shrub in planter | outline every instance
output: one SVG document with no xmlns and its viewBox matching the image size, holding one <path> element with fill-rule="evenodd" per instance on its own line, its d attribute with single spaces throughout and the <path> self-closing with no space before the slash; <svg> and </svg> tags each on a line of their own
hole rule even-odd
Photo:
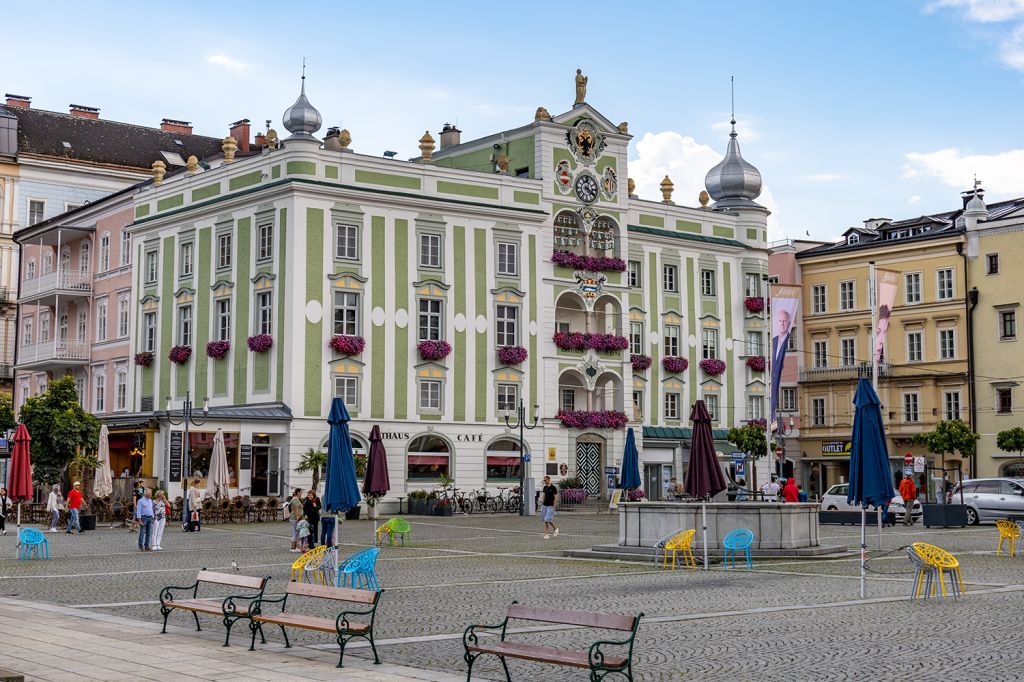
<svg viewBox="0 0 1024 682">
<path fill-rule="evenodd" d="M 699 365 L 706 374 L 714 376 L 722 374 L 726 369 L 726 364 L 724 361 L 714 358 L 708 358 L 700 361 Z"/>
<path fill-rule="evenodd" d="M 361 354 L 365 347 L 365 340 L 362 336 L 334 335 L 329 342 L 329 346 L 337 352 L 350 356 L 356 356 Z"/>
<path fill-rule="evenodd" d="M 134 361 L 137 366 L 146 367 L 150 367 L 154 358 L 154 354 L 151 352 L 146 351 L 135 354 Z"/>
<path fill-rule="evenodd" d="M 446 499 L 436 500 L 436 502 L 432 511 L 432 515 L 437 516 L 452 516 L 453 512 L 453 508 L 449 500 Z"/>
<path fill-rule="evenodd" d="M 631 359 L 632 368 L 634 372 L 641 372 L 645 371 L 651 367 L 653 363 L 651 356 L 633 354 L 630 359 Z"/>
<path fill-rule="evenodd" d="M 230 341 L 211 341 L 206 344 L 206 352 L 207 356 L 213 359 L 220 359 L 225 358 L 230 349 Z"/>
<path fill-rule="evenodd" d="M 688 361 L 686 358 L 671 356 L 663 358 L 662 365 L 666 372 L 673 373 L 681 373 L 687 370 L 688 366 Z"/>
<path fill-rule="evenodd" d="M 262 353 L 267 351 L 272 347 L 273 339 L 270 334 L 258 334 L 247 338 L 247 345 L 250 351 L 257 353 Z"/>
<path fill-rule="evenodd" d="M 452 346 L 445 341 L 437 340 L 421 341 L 417 347 L 421 357 L 424 360 L 432 361 L 441 360 L 447 357 L 452 351 Z"/>
<path fill-rule="evenodd" d="M 764 356 L 751 356 L 746 358 L 746 364 L 751 370 L 761 372 L 765 371 L 766 363 Z"/>
<path fill-rule="evenodd" d="M 423 490 L 414 490 L 409 493 L 409 514 L 420 515 L 425 513 L 424 509 L 427 496 L 427 491 Z"/>
<path fill-rule="evenodd" d="M 578 487 L 572 488 L 560 488 L 561 500 L 563 503 L 576 504 L 583 503 L 587 498 L 586 488 Z"/>
<path fill-rule="evenodd" d="M 175 346 L 170 351 L 167 358 L 173 363 L 181 365 L 188 361 L 192 353 L 191 347 L 187 346 Z"/>
<path fill-rule="evenodd" d="M 523 346 L 504 346 L 499 349 L 498 354 L 498 358 L 503 364 L 513 366 L 520 365 L 528 359 L 528 351 Z"/>
</svg>

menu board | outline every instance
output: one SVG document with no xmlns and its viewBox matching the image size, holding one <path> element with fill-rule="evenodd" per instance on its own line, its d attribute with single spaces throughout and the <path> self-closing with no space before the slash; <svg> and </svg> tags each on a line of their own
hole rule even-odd
<svg viewBox="0 0 1024 682">
<path fill-rule="evenodd" d="M 169 480 L 172 482 L 181 482 L 182 478 L 182 466 L 183 462 L 182 455 L 183 435 L 181 431 L 171 431 L 169 445 L 170 449 L 169 458 Z"/>
</svg>

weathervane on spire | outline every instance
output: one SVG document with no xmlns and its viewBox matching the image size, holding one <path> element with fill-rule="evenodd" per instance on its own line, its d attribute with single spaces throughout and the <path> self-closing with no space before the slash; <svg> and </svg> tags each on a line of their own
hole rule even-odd
<svg viewBox="0 0 1024 682">
<path fill-rule="evenodd" d="M 731 133 L 731 137 L 736 137 L 735 124 L 736 124 L 735 113 L 735 104 L 734 81 L 734 76 L 730 76 L 731 102 L 731 124 L 732 128 Z"/>
</svg>

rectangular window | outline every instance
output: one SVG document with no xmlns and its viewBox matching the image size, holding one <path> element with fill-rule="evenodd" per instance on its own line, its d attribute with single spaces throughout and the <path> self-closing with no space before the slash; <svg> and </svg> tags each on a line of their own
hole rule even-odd
<svg viewBox="0 0 1024 682">
<path fill-rule="evenodd" d="M 78 312 L 77 321 L 77 339 L 83 342 L 86 340 L 87 332 L 87 312 L 83 310 Z"/>
<path fill-rule="evenodd" d="M 641 286 L 641 262 L 639 261 L 632 260 L 628 262 L 628 286 L 631 287 L 636 288 Z"/>
<path fill-rule="evenodd" d="M 630 353 L 634 355 L 643 355 L 644 346 L 643 339 L 643 323 L 639 322 L 630 322 L 630 329 L 629 339 L 630 349 Z"/>
<path fill-rule="evenodd" d="M 335 376 L 334 387 L 334 393 L 335 397 L 341 397 L 346 407 L 355 410 L 358 406 L 358 392 L 359 382 L 358 377 L 352 376 Z"/>
<path fill-rule="evenodd" d="M 119 371 L 115 373 L 115 410 L 125 411 L 127 407 L 127 375 L 126 371 Z"/>
<path fill-rule="evenodd" d="M 40 200 L 29 200 L 28 205 L 28 225 L 33 225 L 41 222 L 44 218 L 45 206 L 45 202 Z"/>
<path fill-rule="evenodd" d="M 759 331 L 748 331 L 746 335 L 746 355 L 751 356 L 764 356 L 763 334 Z"/>
<path fill-rule="evenodd" d="M 191 346 L 192 342 L 192 305 L 184 305 L 179 308 L 178 315 L 178 344 L 182 346 Z"/>
<path fill-rule="evenodd" d="M 518 333 L 518 307 L 506 305 L 498 305 L 496 312 L 496 328 L 497 344 L 499 347 L 506 346 L 516 346 L 519 344 Z"/>
<path fill-rule="evenodd" d="M 561 402 L 560 400 L 561 409 L 567 411 L 575 411 L 575 390 L 566 388 L 561 391 Z"/>
<path fill-rule="evenodd" d="M 274 229 L 272 223 L 266 223 L 258 226 L 258 241 L 257 260 L 269 260 L 273 258 L 273 241 Z"/>
<path fill-rule="evenodd" d="M 334 335 L 360 336 L 359 313 L 359 304 L 360 294 L 353 292 L 334 291 Z"/>
<path fill-rule="evenodd" d="M 231 331 L 231 299 L 220 299 L 216 301 L 216 327 L 217 339 L 220 341 L 230 341 Z"/>
<path fill-rule="evenodd" d="M 218 236 L 218 269 L 227 269 L 231 267 L 232 253 L 232 233 L 223 233 Z"/>
<path fill-rule="evenodd" d="M 108 234 L 104 234 L 100 239 L 99 260 L 98 268 L 100 272 L 106 272 L 109 268 L 110 238 Z M 47 265 L 44 259 L 45 270 L 49 272 L 51 268 Z"/>
<path fill-rule="evenodd" d="M 956 358 L 955 329 L 939 329 L 939 337 L 940 359 L 945 360 L 951 360 Z"/>
<path fill-rule="evenodd" d="M 420 246 L 419 263 L 420 267 L 433 268 L 442 268 L 441 250 L 442 240 L 441 235 L 435 234 L 420 234 Z"/>
<path fill-rule="evenodd" d="M 999 340 L 1015 340 L 1016 336 L 1016 315 L 1014 310 L 999 311 Z"/>
<path fill-rule="evenodd" d="M 1012 388 L 996 388 L 996 410 L 997 414 L 1012 414 Z"/>
<path fill-rule="evenodd" d="M 273 300 L 271 292 L 261 292 L 256 295 L 257 317 L 257 334 L 272 334 L 273 324 Z"/>
<path fill-rule="evenodd" d="M 120 298 L 118 305 L 118 338 L 127 338 L 129 334 L 129 300 L 126 298 Z"/>
<path fill-rule="evenodd" d="M 679 419 L 679 403 L 680 397 L 678 393 L 665 393 L 664 414 L 664 419 Z"/>
<path fill-rule="evenodd" d="M 921 302 L 921 273 L 909 273 L 905 275 L 905 303 L 909 305 Z"/>
<path fill-rule="evenodd" d="M 812 307 L 813 313 L 818 314 L 825 313 L 827 309 L 826 297 L 827 293 L 826 285 L 821 284 L 812 286 Z"/>
<path fill-rule="evenodd" d="M 749 420 L 755 420 L 764 419 L 764 400 L 763 396 L 757 395 L 748 395 L 747 400 L 747 415 Z"/>
<path fill-rule="evenodd" d="M 923 340 L 921 332 L 909 332 L 906 337 L 907 347 L 907 362 L 921 362 L 923 357 Z"/>
<path fill-rule="evenodd" d="M 903 395 L 903 422 L 914 423 L 918 422 L 920 417 L 919 412 L 919 395 L 916 393 L 907 393 Z"/>
<path fill-rule="evenodd" d="M 518 276 L 518 244 L 511 242 L 497 242 L 497 274 L 505 276 Z"/>
<path fill-rule="evenodd" d="M 812 346 L 813 352 L 813 358 L 814 368 L 828 368 L 828 346 L 827 341 L 814 341 Z"/>
<path fill-rule="evenodd" d="M 145 256 L 146 266 L 146 284 L 155 284 L 158 279 L 158 255 L 157 251 L 147 251 Z"/>
<path fill-rule="evenodd" d="M 40 342 L 44 342 L 50 340 L 50 316 L 48 312 L 42 312 L 39 317 L 40 326 L 39 337 Z"/>
<path fill-rule="evenodd" d="M 338 259 L 351 260 L 357 260 L 359 255 L 359 227 L 354 225 L 337 225 L 336 230 L 336 251 L 335 256 Z"/>
<path fill-rule="evenodd" d="M 937 271 L 937 296 L 938 300 L 949 300 L 954 298 L 954 292 L 953 269 L 942 269 Z"/>
<path fill-rule="evenodd" d="M 855 305 L 855 298 L 854 281 L 847 281 L 843 282 L 840 282 L 840 311 L 850 311 L 854 309 Z"/>
<path fill-rule="evenodd" d="M 949 421 L 960 419 L 960 392 L 957 391 L 953 392 L 944 392 L 944 420 Z"/>
<path fill-rule="evenodd" d="M 155 312 L 146 312 L 143 316 L 143 350 L 149 352 L 155 352 L 156 348 L 157 330 L 157 316 Z"/>
<path fill-rule="evenodd" d="M 432 380 L 422 380 L 420 383 L 419 400 L 419 406 L 421 410 L 440 411 L 441 407 L 441 382 Z"/>
<path fill-rule="evenodd" d="M 107 340 L 107 328 L 108 304 L 106 300 L 96 302 L 96 319 L 97 323 L 96 330 L 96 341 L 101 342 Z"/>
<path fill-rule="evenodd" d="M 826 426 L 826 400 L 823 398 L 812 398 L 812 426 Z"/>
<path fill-rule="evenodd" d="M 120 247 L 120 262 L 121 266 L 130 264 L 131 258 L 131 236 L 127 227 L 122 229 Z"/>
<path fill-rule="evenodd" d="M 94 390 L 94 411 L 100 413 L 105 412 L 105 376 L 102 374 L 98 374 L 94 376 L 95 385 Z"/>
<path fill-rule="evenodd" d="M 796 341 L 798 337 L 796 331 L 796 327 L 791 327 L 787 345 L 787 352 L 792 352 L 797 350 Z"/>
<path fill-rule="evenodd" d="M 441 300 L 433 299 L 420 299 L 419 306 L 418 341 L 435 340 L 443 340 L 442 311 L 443 304 Z"/>
<path fill-rule="evenodd" d="M 663 265 L 663 287 L 665 292 L 677 292 L 677 270 L 675 265 Z"/>
<path fill-rule="evenodd" d="M 854 338 L 843 338 L 841 341 L 841 347 L 842 365 L 847 367 L 855 365 L 856 361 L 855 355 L 856 353 L 855 349 L 856 341 Z"/>
<path fill-rule="evenodd" d="M 716 282 L 715 271 L 710 269 L 701 269 L 701 290 L 702 296 L 716 296 Z"/>
<path fill-rule="evenodd" d="M 713 422 L 718 420 L 719 406 L 719 395 L 705 395 L 704 400 L 710 416 Z"/>
<path fill-rule="evenodd" d="M 680 352 L 680 327 L 677 325 L 665 325 L 664 330 L 664 350 L 665 356 L 674 357 L 678 357 Z"/>
<path fill-rule="evenodd" d="M 703 328 L 702 333 L 702 359 L 718 358 L 718 329 Z"/>
<path fill-rule="evenodd" d="M 641 390 L 634 390 L 632 393 L 633 406 L 634 412 L 634 420 L 641 421 L 644 416 L 644 392 Z"/>
<path fill-rule="evenodd" d="M 191 242 L 187 242 L 180 245 L 179 272 L 179 276 L 184 277 L 192 276 L 193 271 L 193 264 L 194 244 Z"/>
<path fill-rule="evenodd" d="M 555 331 L 561 333 L 570 333 L 571 329 L 571 326 L 569 322 L 560 322 L 555 322 Z"/>
<path fill-rule="evenodd" d="M 785 387 L 781 389 L 781 411 L 786 412 L 796 412 L 797 396 L 797 389 L 794 387 Z"/>
<path fill-rule="evenodd" d="M 997 252 L 992 254 L 987 254 L 986 259 L 986 263 L 987 267 L 986 272 L 988 274 L 998 274 L 999 270 L 999 256 Z"/>
<path fill-rule="evenodd" d="M 499 414 L 513 411 L 517 409 L 518 403 L 518 385 L 510 383 L 502 383 L 497 385 L 497 410 Z"/>
<path fill-rule="evenodd" d="M 24 320 L 23 326 L 24 338 L 23 345 L 31 345 L 33 342 L 33 318 L 29 317 Z"/>
<path fill-rule="evenodd" d="M 748 297 L 761 297 L 761 275 L 757 273 L 745 273 L 745 295 Z"/>
</svg>

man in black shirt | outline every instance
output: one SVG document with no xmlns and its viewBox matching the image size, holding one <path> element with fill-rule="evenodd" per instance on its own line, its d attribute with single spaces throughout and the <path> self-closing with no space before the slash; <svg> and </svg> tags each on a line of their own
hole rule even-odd
<svg viewBox="0 0 1024 682">
<path fill-rule="evenodd" d="M 541 516 L 544 523 L 544 539 L 551 538 L 549 528 L 557 537 L 559 530 L 553 522 L 558 491 L 556 486 L 552 484 L 550 476 L 545 476 L 543 480 L 542 497 Z"/>
</svg>

